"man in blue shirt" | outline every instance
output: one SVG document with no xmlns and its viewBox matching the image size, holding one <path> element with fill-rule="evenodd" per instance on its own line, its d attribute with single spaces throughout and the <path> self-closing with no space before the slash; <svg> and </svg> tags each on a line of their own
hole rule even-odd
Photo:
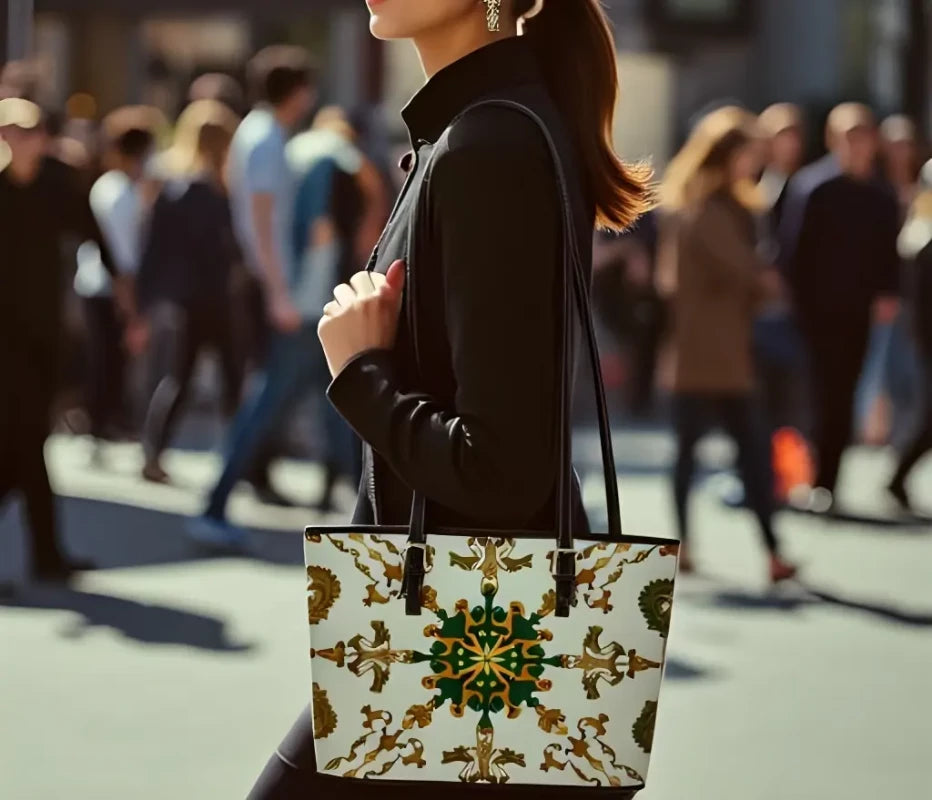
<svg viewBox="0 0 932 800">
<path fill-rule="evenodd" d="M 223 473 L 211 496 L 207 512 L 191 527 L 192 536 L 204 544 L 223 546 L 239 545 L 244 535 L 225 522 L 228 497 L 274 431 L 293 400 L 307 369 L 303 353 L 318 349 L 315 326 L 306 324 L 291 295 L 295 263 L 291 238 L 297 185 L 285 155 L 288 137 L 307 115 L 315 98 L 307 53 L 298 47 L 278 46 L 261 51 L 249 64 L 250 87 L 259 102 L 242 123 L 232 143 L 229 164 L 229 178 L 234 225 L 249 270 L 253 273 L 270 328 L 268 355 L 264 378 L 253 397 L 245 403 L 233 424 Z"/>
</svg>

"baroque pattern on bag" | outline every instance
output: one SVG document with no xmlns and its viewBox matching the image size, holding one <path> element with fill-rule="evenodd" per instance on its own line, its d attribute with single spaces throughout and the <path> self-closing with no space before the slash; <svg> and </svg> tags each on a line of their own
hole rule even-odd
<svg viewBox="0 0 932 800">
<path fill-rule="evenodd" d="M 534 554 L 516 557 L 518 541 L 471 537 L 448 555 L 452 569 L 475 574 L 480 603 L 459 599 L 450 611 L 440 605 L 436 588 L 424 585 L 420 604 L 437 619 L 422 629 L 430 647 L 394 650 L 391 631 L 385 621 L 371 620 L 372 636 L 357 635 L 328 649 L 311 650 L 312 657 L 327 660 L 359 677 L 371 677 L 371 692 L 383 694 L 394 664 L 431 670 L 420 682 L 433 696 L 407 709 L 396 731 L 391 712 L 362 708 L 365 733 L 353 744 L 348 756 L 330 760 L 325 769 L 349 777 L 380 777 L 397 767 L 426 766 L 425 745 L 406 733 L 442 724 L 437 715 L 446 709 L 447 718 L 475 717 L 475 743 L 443 751 L 442 765 L 460 765 L 459 780 L 466 783 L 504 784 L 528 768 L 526 755 L 495 740 L 527 709 L 535 711 L 535 728 L 562 741 L 546 746 L 540 770 L 568 773 L 589 785 L 619 787 L 627 780 L 644 783 L 639 772 L 621 761 L 607 740 L 631 752 L 609 728 L 623 726 L 626 740 L 647 754 L 651 751 L 657 703 L 649 700 L 636 720 L 626 712 L 623 720 L 606 715 L 580 717 L 572 734 L 563 710 L 545 707 L 540 696 L 552 690 L 554 672 L 578 671 L 587 701 L 609 700 L 605 691 L 643 673 L 662 669 L 662 660 L 652 660 L 607 638 L 603 626 L 587 626 L 578 653 L 564 654 L 550 650 L 554 636 L 542 623 L 556 611 L 556 597 L 553 588 L 542 594 L 538 610 L 529 613 L 521 601 L 500 602 L 510 582 L 504 578 L 534 566 Z M 632 544 L 599 543 L 581 550 L 577 556 L 580 587 L 587 587 L 586 606 L 605 615 L 613 609 L 609 598 L 627 568 L 645 562 L 658 550 L 662 558 L 677 551 L 659 545 L 632 553 Z M 364 606 L 381 605 L 399 594 L 403 556 L 398 547 L 383 538 L 354 536 L 324 536 L 337 550 L 352 557 L 354 566 L 368 581 Z M 636 597 L 646 628 L 665 639 L 669 631 L 673 581 L 664 579 L 648 582 Z M 315 734 L 319 727 L 315 705 Z"/>
<path fill-rule="evenodd" d="M 308 603 L 309 621 L 311 625 L 317 625 L 322 621 L 328 619 L 330 610 L 339 598 L 341 593 L 341 583 L 331 570 L 316 566 L 307 567 L 308 582 Z"/>
<path fill-rule="evenodd" d="M 450 553 L 450 564 L 466 571 L 477 571 L 482 573 L 483 581 L 480 590 L 484 595 L 487 591 L 498 591 L 499 569 L 509 573 L 514 573 L 533 566 L 533 555 L 529 554 L 519 559 L 510 557 L 516 546 L 516 541 L 502 538 L 470 538 L 467 543 L 471 555 L 465 555 Z"/>
<path fill-rule="evenodd" d="M 371 692 L 381 693 L 390 676 L 390 666 L 394 663 L 411 663 L 415 655 L 410 651 L 392 649 L 390 633 L 383 622 L 374 621 L 370 624 L 374 632 L 373 638 L 369 639 L 360 634 L 353 637 L 348 643 L 340 642 L 330 649 L 310 652 L 312 658 L 318 657 L 331 661 L 341 668 L 345 665 L 357 678 L 371 673 L 372 678 Z M 347 655 L 353 659 L 346 665 Z"/>
<path fill-rule="evenodd" d="M 586 717 L 577 723 L 578 737 L 568 736 L 568 745 L 556 743 L 549 745 L 545 750 L 541 770 L 547 772 L 554 770 L 565 771 L 568 767 L 584 782 L 597 786 L 619 787 L 623 784 L 620 776 L 622 772 L 633 781 L 643 784 L 645 780 L 637 771 L 628 766 L 617 763 L 617 754 L 604 740 L 610 718 L 604 714 L 600 714 L 598 718 Z"/>
<path fill-rule="evenodd" d="M 352 557 L 355 568 L 368 579 L 367 595 L 363 600 L 364 606 L 384 605 L 399 597 L 403 573 L 403 558 L 400 549 L 390 541 L 376 536 L 365 536 L 361 534 L 351 534 L 346 537 L 327 535 L 326 539 L 338 550 Z M 429 546 L 428 557 L 432 560 L 434 550 Z M 309 541 L 315 542 L 313 535 L 308 537 Z"/>
<path fill-rule="evenodd" d="M 399 762 L 404 766 L 414 766 L 422 770 L 426 765 L 423 742 L 416 738 L 401 739 L 407 730 L 403 727 L 392 732 L 393 716 L 389 711 L 373 710 L 368 704 L 361 711 L 364 718 L 363 727 L 367 731 L 354 742 L 347 756 L 334 759 L 325 766 L 328 771 L 335 771 L 345 766 L 350 768 L 340 774 L 345 778 L 369 779 L 387 775 Z"/>
<path fill-rule="evenodd" d="M 315 740 L 325 739 L 337 729 L 338 718 L 332 707 L 326 692 L 315 682 L 312 688 L 312 703 L 314 736 Z"/>
<path fill-rule="evenodd" d="M 473 749 L 462 746 L 443 753 L 443 764 L 465 763 L 459 774 L 460 781 L 464 783 L 477 783 L 500 784 L 507 783 L 510 778 L 507 768 L 511 766 L 526 767 L 525 756 L 509 749 L 494 749 L 494 731 L 477 729 L 476 735 L 477 743 Z"/>
<path fill-rule="evenodd" d="M 583 653 L 579 655 L 566 655 L 562 657 L 562 666 L 567 669 L 581 670 L 583 673 L 582 682 L 589 700 L 600 700 L 599 683 L 604 682 L 611 686 L 617 686 L 625 677 L 634 678 L 639 672 L 661 668 L 662 664 L 639 656 L 635 650 L 626 652 L 624 647 L 615 642 L 603 647 L 599 641 L 603 631 L 602 627 L 592 626 L 583 643 Z"/>
<path fill-rule="evenodd" d="M 611 603 L 612 591 L 608 588 L 616 584 L 622 578 L 626 566 L 641 564 L 661 548 L 657 547 L 638 551 L 634 558 L 624 558 L 633 549 L 631 544 L 600 543 L 588 547 L 577 554 L 577 587 L 589 589 L 581 594 L 588 608 L 601 610 L 606 615 L 613 611 L 614 607 Z M 554 554 L 550 553 L 547 558 L 552 558 Z"/>
</svg>

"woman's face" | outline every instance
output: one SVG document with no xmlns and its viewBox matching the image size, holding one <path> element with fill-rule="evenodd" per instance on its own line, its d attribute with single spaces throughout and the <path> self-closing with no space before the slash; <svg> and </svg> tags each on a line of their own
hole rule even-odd
<svg viewBox="0 0 932 800">
<path fill-rule="evenodd" d="M 375 37 L 383 40 L 402 39 L 412 39 L 432 30 L 441 29 L 470 15 L 484 15 L 485 7 L 482 0 L 366 0 L 371 15 L 370 28 Z"/>
</svg>

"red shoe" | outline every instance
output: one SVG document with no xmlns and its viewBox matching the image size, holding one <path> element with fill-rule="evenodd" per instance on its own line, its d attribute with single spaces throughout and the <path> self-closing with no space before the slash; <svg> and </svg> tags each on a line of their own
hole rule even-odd
<svg viewBox="0 0 932 800">
<path fill-rule="evenodd" d="M 685 545 L 681 545 L 679 553 L 679 572 L 686 575 L 693 574 L 696 572 L 695 565 L 690 556 Z"/>
<path fill-rule="evenodd" d="M 776 556 L 772 556 L 770 564 L 770 578 L 772 583 L 776 584 L 794 579 L 798 573 L 798 568 L 794 565 L 788 563 Z"/>
</svg>

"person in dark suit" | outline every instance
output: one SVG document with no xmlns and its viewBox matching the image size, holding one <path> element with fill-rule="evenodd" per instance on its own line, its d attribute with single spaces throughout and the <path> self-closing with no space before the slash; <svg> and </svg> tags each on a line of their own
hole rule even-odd
<svg viewBox="0 0 932 800">
<path fill-rule="evenodd" d="M 832 110 L 827 127 L 828 156 L 799 172 L 789 184 L 779 229 L 780 258 L 795 304 L 797 316 L 808 351 L 815 412 L 815 440 L 818 457 L 818 472 L 814 489 L 795 501 L 810 511 L 825 512 L 833 510 L 841 460 L 852 438 L 854 396 L 866 355 L 872 320 L 883 322 L 894 318 L 898 308 L 899 260 L 897 249 L 899 213 L 896 197 L 875 178 L 879 141 L 875 115 L 865 106 L 848 102 Z"/>
<path fill-rule="evenodd" d="M 44 114 L 38 106 L 22 98 L 0 99 L 0 147 L 7 155 L 0 154 L 0 240 L 4 249 L 0 265 L 0 475 L 0 505 L 13 490 L 19 490 L 24 498 L 31 536 L 32 553 L 31 572 L 36 580 L 61 582 L 93 565 L 66 556 L 59 540 L 54 499 L 45 462 L 44 446 L 50 432 L 53 402 L 57 388 L 63 331 L 62 268 L 61 248 L 66 236 L 95 241 L 100 249 L 102 264 L 114 280 L 114 292 L 125 311 L 129 308 L 125 284 L 117 274 L 112 257 L 98 227 L 76 171 L 48 155 L 50 143 Z"/>
</svg>

